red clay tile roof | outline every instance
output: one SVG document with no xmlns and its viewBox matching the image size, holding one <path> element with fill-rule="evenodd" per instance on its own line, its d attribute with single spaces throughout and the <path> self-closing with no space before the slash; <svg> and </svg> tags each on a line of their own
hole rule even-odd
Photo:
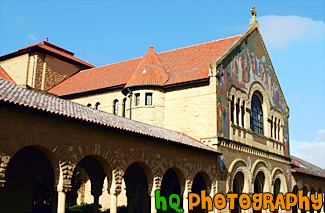
<svg viewBox="0 0 325 213">
<path fill-rule="evenodd" d="M 173 143 L 197 149 L 216 153 L 217 154 L 222 154 L 211 147 L 207 146 L 192 138 L 182 133 L 161 128 L 132 120 L 114 115 L 88 107 L 66 100 L 57 97 L 26 89 L 11 83 L 8 81 L 0 78 L 0 104 L 6 103 L 40 111 L 50 114 L 54 114 L 58 116 L 71 118 L 82 122 L 95 124 L 106 127 L 149 137 L 152 139 L 159 139 Z"/>
<path fill-rule="evenodd" d="M 134 86 L 143 85 L 158 85 L 162 86 L 168 81 L 169 77 L 169 76 L 163 64 L 159 58 L 159 57 L 152 46 L 151 45 L 144 57 L 142 58 L 137 67 L 133 73 L 131 77 L 125 86 L 125 88 Z"/>
<path fill-rule="evenodd" d="M 1 66 L 0 64 L 0 77 L 9 81 L 12 83 L 16 84 L 13 80 Z"/>
<path fill-rule="evenodd" d="M 53 44 L 46 41 L 41 41 L 41 42 L 18 49 L 17 51 L 21 51 L 32 47 L 38 46 L 38 47 L 56 54 L 60 55 L 64 57 L 85 65 L 90 68 L 94 68 L 95 66 L 88 63 L 78 58 L 74 57 L 74 53 L 71 52 Z"/>
<path fill-rule="evenodd" d="M 318 177 L 325 178 L 325 169 L 323 169 L 314 165 L 299 158 L 291 155 L 292 163 L 291 161 L 291 166 L 292 172 L 295 172 L 310 175 Z"/>
<path fill-rule="evenodd" d="M 213 63 L 235 43 L 239 39 L 241 35 L 236 36 L 230 37 L 209 42 L 172 50 L 160 53 L 158 55 L 166 70 L 169 76 L 168 81 L 163 85 L 165 86 L 209 78 L 209 64 Z M 80 93 L 95 90 L 113 87 L 119 85 L 125 85 L 130 79 L 142 59 L 142 58 L 133 59 L 82 71 L 69 78 L 51 89 L 48 92 L 61 96 Z"/>
</svg>

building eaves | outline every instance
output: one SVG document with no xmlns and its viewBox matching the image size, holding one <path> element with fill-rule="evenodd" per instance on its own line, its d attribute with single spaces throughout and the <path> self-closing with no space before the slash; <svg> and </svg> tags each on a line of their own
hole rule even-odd
<svg viewBox="0 0 325 213">
<path fill-rule="evenodd" d="M 292 163 L 291 161 L 291 166 L 292 172 L 296 172 L 308 175 L 317 176 L 315 177 L 325 178 L 325 169 L 323 169 L 314 165 L 299 158 L 291 155 Z"/>
<path fill-rule="evenodd" d="M 0 57 L 0 61 L 6 60 L 14 57 L 22 55 L 28 53 L 36 52 L 37 51 L 44 52 L 59 58 L 65 61 L 76 64 L 86 69 L 90 68 L 94 68 L 95 66 L 78 58 L 74 56 L 74 53 L 59 47 L 48 42 L 43 41 L 35 44 L 24 47 L 19 49 L 15 52 L 4 55 Z"/>
<path fill-rule="evenodd" d="M 193 148 L 204 151 L 212 152 L 217 154 L 221 154 L 220 152 L 188 136 L 181 133 L 150 125 L 117 116 L 98 110 L 91 108 L 46 94 L 44 94 L 34 91 L 28 90 L 11 83 L 8 81 L 0 78 L 0 103 L 2 102 L 12 104 L 46 113 L 73 119 L 83 122 L 90 123 L 127 132 L 158 139 L 169 142 Z"/>
</svg>

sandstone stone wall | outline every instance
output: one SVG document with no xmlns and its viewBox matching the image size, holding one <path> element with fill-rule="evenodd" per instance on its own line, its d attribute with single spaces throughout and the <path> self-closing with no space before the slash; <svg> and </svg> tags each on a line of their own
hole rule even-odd
<svg viewBox="0 0 325 213">
<path fill-rule="evenodd" d="M 28 68 L 29 58 L 28 54 L 24 54 L 14 58 L 8 59 L 4 61 L 1 61 L 0 64 L 3 68 L 14 81 L 19 85 L 26 85 L 27 70 Z"/>
</svg>

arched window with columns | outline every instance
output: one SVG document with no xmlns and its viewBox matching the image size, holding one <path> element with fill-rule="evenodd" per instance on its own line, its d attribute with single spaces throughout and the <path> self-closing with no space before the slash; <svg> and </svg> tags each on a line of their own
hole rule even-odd
<svg viewBox="0 0 325 213">
<path fill-rule="evenodd" d="M 252 95 L 251 107 L 250 124 L 251 130 L 260 134 L 262 134 L 264 133 L 263 124 L 263 115 L 262 102 L 259 96 L 256 93 Z"/>
</svg>

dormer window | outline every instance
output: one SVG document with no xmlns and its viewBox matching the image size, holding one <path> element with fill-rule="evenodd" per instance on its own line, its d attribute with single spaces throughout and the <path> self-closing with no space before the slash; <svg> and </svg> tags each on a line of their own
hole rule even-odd
<svg viewBox="0 0 325 213">
<path fill-rule="evenodd" d="M 113 113 L 114 115 L 118 115 L 118 110 L 119 102 L 116 98 L 116 100 L 114 100 L 113 105 Z"/>
<path fill-rule="evenodd" d="M 91 107 L 90 108 L 93 106 L 89 103 L 88 102 L 87 107 Z"/>
<path fill-rule="evenodd" d="M 152 93 L 146 93 L 145 96 L 145 105 L 152 105 Z"/>
<path fill-rule="evenodd" d="M 257 94 L 253 94 L 251 103 L 251 107 L 250 124 L 251 130 L 260 134 L 262 134 L 264 133 L 263 128 L 263 113 L 261 100 Z"/>
<path fill-rule="evenodd" d="M 100 110 L 100 103 L 98 101 L 95 106 L 97 110 Z"/>
</svg>

